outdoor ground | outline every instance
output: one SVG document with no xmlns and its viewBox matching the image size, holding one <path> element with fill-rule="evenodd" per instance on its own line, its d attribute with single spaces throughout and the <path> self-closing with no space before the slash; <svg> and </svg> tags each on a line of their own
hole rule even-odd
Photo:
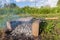
<svg viewBox="0 0 60 40">
<path fill-rule="evenodd" d="M 44 18 L 53 18 L 53 17 L 57 17 L 58 19 L 55 20 L 46 20 L 47 24 L 46 24 L 47 26 L 44 26 L 44 29 L 42 32 L 39 36 L 40 36 L 40 40 L 60 40 L 60 13 L 56 13 L 56 14 L 19 14 L 18 16 L 20 16 L 20 17 L 25 17 L 25 16 L 32 16 L 32 17 L 36 17 L 36 18 L 43 18 L 44 19 Z M 0 15 L 0 22 L 4 21 L 8 16 L 10 16 L 10 15 Z M 3 30 L 0 31 L 0 40 L 3 37 L 4 38 L 2 35 L 6 35 L 4 34 Z M 1 36 L 2 36 L 2 37 Z M 5 39 L 4 40 L 5 40 Z"/>
</svg>

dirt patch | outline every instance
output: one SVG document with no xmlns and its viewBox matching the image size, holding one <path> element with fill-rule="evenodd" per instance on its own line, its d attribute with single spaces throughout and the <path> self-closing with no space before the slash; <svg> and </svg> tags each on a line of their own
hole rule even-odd
<svg viewBox="0 0 60 40">
<path fill-rule="evenodd" d="M 15 39 L 10 35 L 6 34 L 3 30 L 0 30 L 0 40 L 40 40 L 40 36 L 38 37 L 30 37 L 26 36 L 23 34 L 20 35 L 20 37 L 16 36 Z"/>
</svg>

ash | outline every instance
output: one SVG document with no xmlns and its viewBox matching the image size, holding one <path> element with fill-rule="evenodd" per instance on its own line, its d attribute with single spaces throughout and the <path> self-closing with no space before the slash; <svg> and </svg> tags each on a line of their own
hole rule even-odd
<svg viewBox="0 0 60 40">
<path fill-rule="evenodd" d="M 33 39 L 31 26 L 32 24 L 28 22 L 26 22 L 22 23 L 22 24 L 17 26 L 11 33 L 12 37 L 17 40 L 19 39 L 20 40 L 32 40 Z"/>
<path fill-rule="evenodd" d="M 18 20 L 15 22 L 14 20 L 12 24 L 13 25 L 12 28 L 13 29 L 12 32 L 7 36 L 9 36 L 8 39 L 10 37 L 14 40 L 35 40 L 34 36 L 32 34 L 32 25 L 33 21 L 37 20 L 34 18 L 29 19 L 31 18 L 23 18 Z M 17 26 L 15 28 L 15 25 L 19 25 Z M 30 20 L 27 20 L 28 19 Z"/>
</svg>

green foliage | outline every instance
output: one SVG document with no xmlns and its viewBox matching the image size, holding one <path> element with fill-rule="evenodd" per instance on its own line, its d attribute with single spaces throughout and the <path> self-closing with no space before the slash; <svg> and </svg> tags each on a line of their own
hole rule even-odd
<svg viewBox="0 0 60 40">
<path fill-rule="evenodd" d="M 41 40 L 60 40 L 60 27 L 57 26 L 60 26 L 59 22 L 57 21 L 59 20 L 47 20 L 47 24 L 48 23 L 45 29 L 41 34 L 42 38 Z"/>
<path fill-rule="evenodd" d="M 60 7 L 54 7 L 54 8 L 50 8 L 50 7 L 41 7 L 41 8 L 34 8 L 34 7 L 29 7 L 29 6 L 27 6 L 23 8 L 19 8 L 19 7 L 17 7 L 15 4 L 11 4 L 8 8 L 5 4 L 6 7 L 3 8 L 0 8 L 0 27 L 3 27 L 6 26 L 6 21 L 9 20 L 16 18 L 17 19 L 17 17 L 15 15 L 17 15 L 21 17 L 22 16 L 22 17 L 25 16 L 27 14 L 28 16 L 39 17 L 40 18 L 41 17 L 41 18 L 46 18 L 46 17 L 59 17 L 60 18 Z M 42 39 L 44 38 L 44 40 L 57 40 L 60 39 L 60 36 L 59 37 L 57 32 L 55 32 L 54 27 L 56 28 L 56 27 L 60 27 L 60 21 L 59 21 L 59 23 L 56 23 L 56 20 L 47 20 L 46 22 L 45 20 L 43 22 L 41 22 L 41 26 L 40 26 L 40 29 L 38 29 L 42 31 L 42 36 L 44 36 Z M 24 14 L 23 16 L 21 14 Z M 28 15 L 29 13 L 30 15 Z M 56 26 L 56 25 L 58 25 Z M 59 31 L 60 32 L 60 30 Z M 53 36 L 53 35 L 55 35 Z M 6 15 L 6 16 L 5 16 Z M 11 15 L 11 16 L 10 15 Z M 14 16 L 15 16 L 15 17 Z M 59 19 L 60 20 L 60 19 Z M 59 34 L 60 35 L 60 34 Z M 44 37 L 45 37 L 45 38 Z"/>
<path fill-rule="evenodd" d="M 9 3 L 11 4 L 4 4 L 4 8 L 8 8 L 6 7 L 10 8 L 14 8 L 18 6 L 14 3 Z"/>
<path fill-rule="evenodd" d="M 7 7 L 1 8 L 0 9 L 0 15 L 11 14 L 50 14 L 54 13 L 52 14 L 59 13 L 60 13 L 60 7 L 53 7 L 55 8 L 45 7 L 37 8 L 29 7 L 27 6 L 23 8 L 15 7 L 16 5 L 15 4 L 13 5 L 12 3 L 11 7 Z M 14 5 L 14 8 L 11 8 L 13 7 Z"/>
<path fill-rule="evenodd" d="M 57 5 L 60 6 L 60 0 L 58 0 L 58 1 Z"/>
</svg>

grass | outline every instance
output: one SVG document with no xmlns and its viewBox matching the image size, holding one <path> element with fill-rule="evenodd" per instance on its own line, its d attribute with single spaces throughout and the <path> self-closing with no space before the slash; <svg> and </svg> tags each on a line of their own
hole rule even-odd
<svg viewBox="0 0 60 40">
<path fill-rule="evenodd" d="M 52 18 L 52 17 L 58 17 L 59 19 L 56 20 L 46 20 L 47 21 L 47 26 L 44 28 L 44 31 L 41 34 L 40 36 L 41 36 L 41 40 L 60 40 L 60 13 L 52 14 L 52 13 L 51 14 L 19 14 L 18 16 L 20 17 L 27 17 L 28 16 L 36 17 L 36 18 L 49 18 L 50 17 Z M 0 23 L 2 24 L 3 22 L 5 22 L 6 18 L 9 18 L 7 20 L 9 20 L 12 19 L 11 15 L 0 15 Z M 9 16 L 9 17 L 8 17 Z M 2 26 L 1 26 L 2 27 Z M 1 32 L 0 32 L 1 33 Z M 0 35 L 1 35 L 1 34 Z"/>
<path fill-rule="evenodd" d="M 60 40 L 60 31 L 59 33 L 60 29 L 60 13 L 55 13 L 57 14 L 50 13 L 52 14 L 21 14 L 18 16 L 25 16 L 26 15 L 39 18 L 47 18 L 58 17 L 58 19 L 56 20 L 45 20 L 47 21 L 47 25 L 44 29 L 44 30 L 41 34 L 40 36 L 42 37 L 41 40 Z M 42 27 L 43 27 L 43 26 L 42 25 Z"/>
</svg>

